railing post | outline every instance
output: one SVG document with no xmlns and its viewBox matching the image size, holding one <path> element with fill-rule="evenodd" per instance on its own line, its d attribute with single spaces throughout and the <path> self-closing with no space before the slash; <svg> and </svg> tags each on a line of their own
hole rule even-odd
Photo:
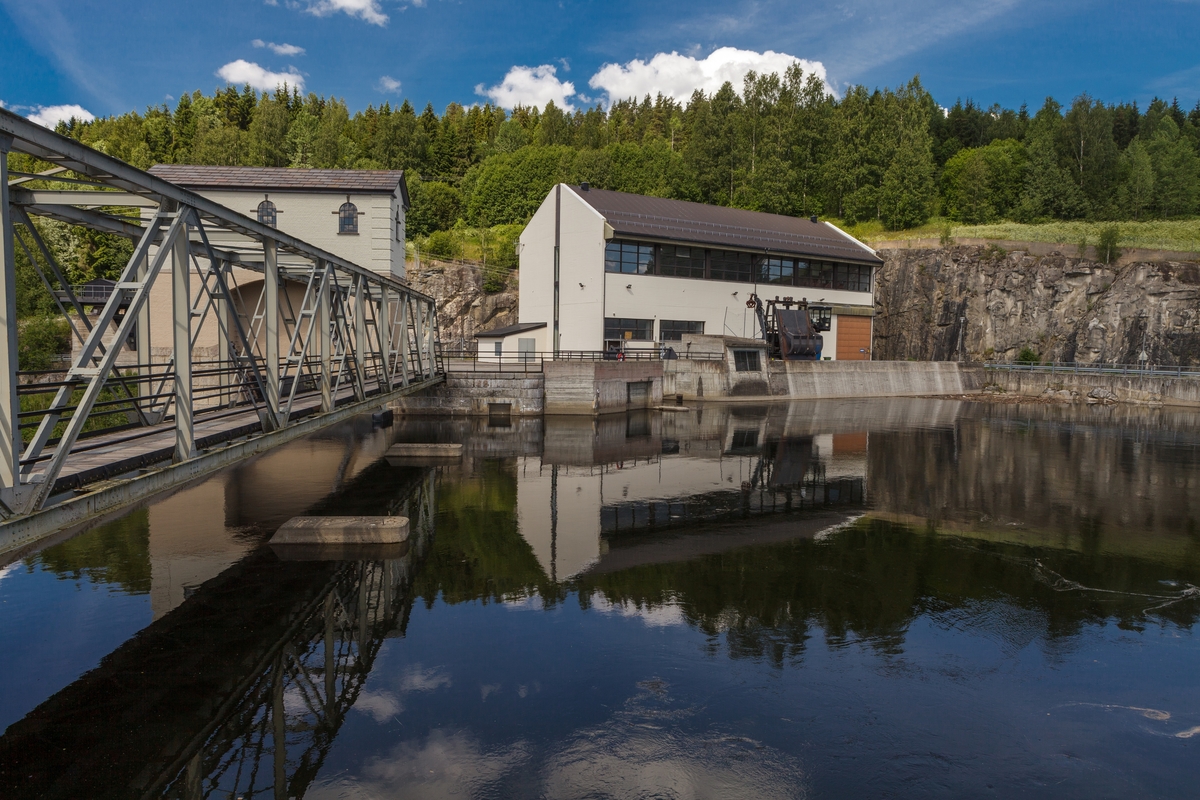
<svg viewBox="0 0 1200 800">
<path fill-rule="evenodd" d="M 392 391 L 391 346 L 391 308 L 390 291 L 386 285 L 382 285 L 377 315 L 377 324 L 381 354 L 383 362 L 379 378 L 382 391 L 388 392 Z"/>
<path fill-rule="evenodd" d="M 173 242 L 172 267 L 174 386 L 176 442 L 173 460 L 177 463 L 194 457 L 196 453 L 193 420 L 191 327 L 190 268 L 188 229 L 186 225 L 181 225 Z M 186 207 L 180 206 L 176 212 L 181 215 L 191 213 Z"/>
<path fill-rule="evenodd" d="M 224 407 L 232 403 L 230 395 L 231 377 L 229 373 L 230 365 L 231 345 L 228 329 L 229 323 L 229 313 L 232 305 L 228 296 L 223 291 L 215 296 L 214 311 L 217 317 L 217 335 L 218 339 L 217 356 L 218 382 L 219 387 L 218 400 L 218 407 Z M 221 261 L 214 266 L 223 273 L 228 273 L 229 269 L 228 261 Z M 228 274 L 225 274 L 225 286 L 229 285 Z"/>
<path fill-rule="evenodd" d="M 0 271 L 0 330 L 7 331 L 0 349 L 0 487 L 5 505 L 15 506 L 15 495 L 19 488 L 21 441 L 19 425 L 18 368 L 18 326 L 16 312 L 15 256 L 13 246 L 13 232 L 9 199 L 7 157 L 12 145 L 13 137 L 0 133 Z"/>
<path fill-rule="evenodd" d="M 332 365 L 332 344 L 330 310 L 330 295 L 332 288 L 328 265 L 321 259 L 318 263 L 318 268 L 322 273 L 321 287 L 317 309 L 317 318 L 320 366 L 321 396 L 321 410 L 324 414 L 334 409 Z"/>
<path fill-rule="evenodd" d="M 357 380 L 356 384 L 357 398 L 362 401 L 366 396 L 366 375 L 364 361 L 367 346 L 366 325 L 366 280 L 360 275 L 356 275 L 354 285 L 354 360 Z"/>
<path fill-rule="evenodd" d="M 138 311 L 136 325 L 137 362 L 143 366 L 139 367 L 139 394 L 146 388 L 149 394 L 154 394 L 154 368 L 151 352 L 152 345 L 151 330 L 151 313 L 149 303 L 144 303 Z M 153 399 L 139 404 L 149 422 L 154 423 L 161 421 L 161 413 L 166 405 L 160 401 Z M 138 282 L 146 282 L 149 271 L 149 252 L 137 263 L 136 274 Z"/>
<path fill-rule="evenodd" d="M 275 426 L 280 427 L 286 422 L 280 418 L 280 383 L 279 330 L 280 310 L 279 293 L 280 289 L 276 242 L 271 239 L 263 238 L 264 260 L 264 345 L 266 396 L 268 414 Z"/>
</svg>

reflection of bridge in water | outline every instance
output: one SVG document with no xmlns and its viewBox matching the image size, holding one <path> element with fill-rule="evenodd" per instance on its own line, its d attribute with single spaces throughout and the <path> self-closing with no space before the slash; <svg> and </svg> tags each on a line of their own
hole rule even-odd
<svg viewBox="0 0 1200 800">
<path fill-rule="evenodd" d="M 264 546 L 198 588 L 186 601 L 105 658 L 99 666 L 40 705 L 0 737 L 0 796 L 52 798 L 102 797 L 243 798 L 301 796 L 320 770 L 348 711 L 355 703 L 385 639 L 405 627 L 412 604 L 408 592 L 414 568 L 423 556 L 434 527 L 434 473 L 428 470 L 396 472 L 382 464 L 370 468 L 312 510 L 317 513 L 356 513 L 372 502 L 373 513 L 400 514 L 412 519 L 412 538 L 407 549 L 371 560 L 349 561 L 318 560 L 284 561 Z M 388 484 L 391 496 L 381 508 L 370 484 Z"/>
</svg>

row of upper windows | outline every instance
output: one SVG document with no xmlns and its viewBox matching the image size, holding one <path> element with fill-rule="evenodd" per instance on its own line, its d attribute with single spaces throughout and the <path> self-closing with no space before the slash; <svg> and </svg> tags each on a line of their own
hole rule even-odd
<svg viewBox="0 0 1200 800">
<path fill-rule="evenodd" d="M 604 340 L 609 341 L 653 341 L 654 319 L 644 319 L 618 318 L 614 317 L 604 319 Z M 704 321 L 659 320 L 660 341 L 681 341 L 683 334 L 704 334 Z"/>
<path fill-rule="evenodd" d="M 347 198 L 346 202 L 341 205 L 336 213 L 338 217 L 338 234 L 359 234 L 358 219 L 361 214 L 355 205 Z M 278 216 L 279 212 L 275 204 L 267 198 L 258 204 L 257 211 L 257 222 L 274 228 L 278 226 Z M 397 210 L 395 225 L 395 237 L 397 241 L 403 241 L 404 228 L 400 210 Z"/>
<path fill-rule="evenodd" d="M 685 246 L 648 243 L 614 239 L 606 244 L 605 271 L 615 273 L 646 274 L 753 283 L 761 283 L 870 292 L 873 268 L 869 266 L 754 254 L 746 252 L 709 249 Z"/>
</svg>

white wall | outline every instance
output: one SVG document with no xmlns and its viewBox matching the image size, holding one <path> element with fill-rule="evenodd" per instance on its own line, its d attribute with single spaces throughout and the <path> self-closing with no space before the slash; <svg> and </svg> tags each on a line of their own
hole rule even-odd
<svg viewBox="0 0 1200 800">
<path fill-rule="evenodd" d="M 278 209 L 277 226 L 280 230 L 374 272 L 401 279 L 405 279 L 404 242 L 404 217 L 398 188 L 394 195 L 370 194 L 349 194 L 350 200 L 360 211 L 358 234 L 338 234 L 338 210 L 347 198 L 347 194 L 273 191 L 221 190 L 203 189 L 197 193 L 256 220 L 258 204 L 267 196 Z M 398 210 L 401 223 L 399 241 L 396 237 L 396 219 Z"/>
<path fill-rule="evenodd" d="M 573 187 L 563 184 L 561 188 L 560 241 L 560 292 L 559 305 L 561 350 L 598 350 L 602 347 L 603 324 L 603 271 L 605 240 L 605 224 L 603 218 L 580 198 Z M 553 349 L 553 294 L 555 219 L 555 191 L 551 190 L 521 235 L 519 322 L 545 322 L 551 329 L 547 337 L 548 349 Z"/>
<path fill-rule="evenodd" d="M 655 320 L 654 338 L 659 339 L 661 319 L 705 322 L 704 334 L 758 337 L 759 329 L 755 313 L 744 304 L 755 291 L 764 299 L 787 296 L 835 305 L 873 306 L 873 294 L 819 288 L 783 286 L 604 272 L 605 220 L 580 197 L 578 187 L 561 185 L 560 332 L 561 350 L 598 350 L 603 348 L 603 318 L 617 317 Z M 519 322 L 553 322 L 553 259 L 556 192 L 551 191 L 521 236 Z M 836 357 L 836 315 L 832 331 L 824 332 L 823 357 Z M 655 348 L 655 342 L 628 342 L 627 348 Z"/>
</svg>

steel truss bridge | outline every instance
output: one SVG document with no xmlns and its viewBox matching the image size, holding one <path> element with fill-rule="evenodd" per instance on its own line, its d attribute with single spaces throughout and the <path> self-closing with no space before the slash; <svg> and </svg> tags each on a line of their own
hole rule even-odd
<svg viewBox="0 0 1200 800">
<path fill-rule="evenodd" d="M 188 463 L 221 442 L 282 432 L 313 416 L 335 422 L 349 412 L 380 406 L 393 396 L 426 388 L 444 378 L 434 300 L 401 281 L 370 271 L 0 108 L 0 326 L 8 330 L 0 355 L 0 518 L 22 519 L 64 498 L 64 492 L 158 462 Z M 78 341 L 65 369 L 35 374 L 18 372 L 16 252 L 30 262 Z M 84 310 L 101 304 L 69 284 L 65 271 L 34 221 L 40 217 L 128 238 L 134 251 L 93 319 Z M 169 342 L 151 342 L 152 321 L 151 290 L 165 272 L 170 283 Z M 24 154 L 33 167 L 9 171 L 8 153 Z M 153 312 L 160 321 L 168 314 L 161 291 Z"/>
</svg>

